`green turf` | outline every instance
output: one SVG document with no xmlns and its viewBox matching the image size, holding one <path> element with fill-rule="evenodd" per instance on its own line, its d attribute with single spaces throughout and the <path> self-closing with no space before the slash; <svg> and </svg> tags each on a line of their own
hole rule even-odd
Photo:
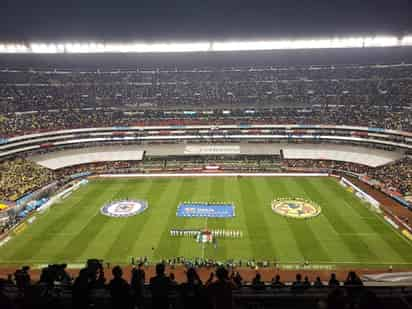
<svg viewBox="0 0 412 309">
<path fill-rule="evenodd" d="M 127 263 L 131 256 L 147 256 L 154 261 L 174 256 L 199 257 L 203 256 L 220 260 L 231 259 L 253 259 L 276 261 L 280 263 L 301 263 L 306 260 L 313 264 L 340 266 L 381 267 L 388 265 L 412 267 L 412 244 L 396 232 L 379 216 L 371 211 L 353 194 L 344 189 L 335 179 L 327 177 L 190 177 L 184 178 L 162 178 L 94 180 L 74 193 L 68 198 L 56 204 L 44 214 L 37 216 L 37 220 L 0 249 L 0 264 L 22 263 L 35 264 L 60 262 L 80 263 L 89 258 L 98 258 L 115 263 Z M 181 218 L 176 216 L 177 204 L 182 201 L 234 202 L 236 209 L 236 217 L 227 219 Z M 207 226 L 211 228 L 237 229 L 243 231 L 243 239 L 220 240 L 216 249 L 211 245 L 202 246 L 191 239 L 170 237 L 169 231 L 173 228 L 201 228 Z M 321 205 L 322 211 L 319 216 L 305 220 L 282 217 L 271 210 L 271 201 L 278 197 L 301 197 L 310 199 Z M 120 199 L 124 197 L 147 200 L 150 208 L 137 216 L 125 218 L 112 218 L 100 214 L 100 207 L 110 200 Z"/>
</svg>

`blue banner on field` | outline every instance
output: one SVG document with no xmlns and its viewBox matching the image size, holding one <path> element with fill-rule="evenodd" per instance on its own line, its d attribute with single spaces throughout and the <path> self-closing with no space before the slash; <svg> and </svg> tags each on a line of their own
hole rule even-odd
<svg viewBox="0 0 412 309">
<path fill-rule="evenodd" d="M 179 217 L 211 217 L 222 218 L 233 217 L 235 216 L 234 205 L 230 203 L 212 203 L 214 204 L 208 203 L 187 202 L 179 204 L 178 209 L 176 215 Z"/>
</svg>

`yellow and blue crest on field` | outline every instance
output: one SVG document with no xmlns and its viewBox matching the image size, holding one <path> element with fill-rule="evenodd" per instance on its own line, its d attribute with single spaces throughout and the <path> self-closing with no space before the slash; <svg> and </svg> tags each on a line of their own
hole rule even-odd
<svg viewBox="0 0 412 309">
<path fill-rule="evenodd" d="M 307 199 L 301 198 L 279 198 L 272 201 L 272 210 L 277 213 L 281 215 L 286 217 L 299 218 L 307 218 L 314 217 L 320 214 L 322 208 L 314 202 Z"/>
</svg>

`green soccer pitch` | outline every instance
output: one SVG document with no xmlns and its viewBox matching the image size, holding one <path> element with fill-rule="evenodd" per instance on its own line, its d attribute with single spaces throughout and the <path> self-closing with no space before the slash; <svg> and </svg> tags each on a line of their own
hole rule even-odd
<svg viewBox="0 0 412 309">
<path fill-rule="evenodd" d="M 325 265 L 332 267 L 385 267 L 389 266 L 408 268 L 412 267 L 412 243 L 398 233 L 379 215 L 371 211 L 353 193 L 349 192 L 332 177 L 181 177 L 177 178 L 94 179 L 67 198 L 55 204 L 43 214 L 36 214 L 36 220 L 16 235 L 0 249 L 0 265 L 61 263 L 65 262 L 70 264 L 83 263 L 89 258 L 99 258 L 107 262 L 125 264 L 130 262 L 130 257 L 146 256 L 153 261 L 179 256 L 212 258 L 221 261 L 229 259 L 250 259 L 276 261 L 281 264 L 309 262 L 310 264 Z M 177 205 L 182 201 L 203 202 L 234 202 L 236 215 L 232 218 L 184 218 L 176 216 Z M 311 200 L 322 208 L 318 216 L 307 219 L 288 218 L 275 213 L 271 207 L 272 200 L 284 197 L 296 197 Z M 244 234 L 242 239 L 219 239 L 216 249 L 212 244 L 201 245 L 192 238 L 170 237 L 170 229 L 206 228 L 211 229 L 241 230 Z M 125 218 L 113 218 L 101 214 L 100 209 L 106 202 L 125 198 L 148 201 L 148 208 L 140 214 Z"/>
</svg>

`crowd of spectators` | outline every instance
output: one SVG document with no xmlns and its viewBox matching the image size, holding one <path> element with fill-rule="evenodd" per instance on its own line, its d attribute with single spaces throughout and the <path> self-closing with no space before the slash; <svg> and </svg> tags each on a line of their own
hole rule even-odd
<svg viewBox="0 0 412 309">
<path fill-rule="evenodd" d="M 55 174 L 51 171 L 34 163 L 34 162 L 20 158 L 17 158 L 13 160 L 7 160 L 0 162 L 0 200 L 9 200 L 13 201 L 27 193 L 33 191 L 46 185 L 57 179 Z"/>
<path fill-rule="evenodd" d="M 286 159 L 282 161 L 282 167 L 287 170 L 299 170 L 303 171 L 308 170 L 324 170 L 325 172 L 332 171 L 338 172 L 340 171 L 351 172 L 360 175 L 369 174 L 373 172 L 374 168 L 364 165 L 355 163 L 339 161 L 327 160 L 321 160 L 299 159 Z"/>
<path fill-rule="evenodd" d="M 395 163 L 385 165 L 375 169 L 371 169 L 368 173 L 368 176 L 379 181 L 384 184 L 385 187 L 392 190 L 400 192 L 403 196 L 412 196 L 412 160 L 410 157 L 406 157 L 401 160 L 394 162 Z"/>
<path fill-rule="evenodd" d="M 380 183 L 382 188 L 385 189 L 398 192 L 404 196 L 407 197 L 412 195 L 412 159 L 407 156 L 400 160 L 381 166 L 375 168 L 355 163 L 326 160 L 315 160 L 301 159 L 294 160 L 292 159 L 282 160 L 282 166 L 285 170 L 294 171 L 317 171 L 322 170 L 325 172 L 335 171 L 333 172 L 351 172 L 358 175 L 363 175 Z"/>
<path fill-rule="evenodd" d="M 89 260 L 86 267 L 80 270 L 77 278 L 72 278 L 66 270 L 66 264 L 50 265 L 42 269 L 40 280 L 36 282 L 30 278 L 30 267 L 23 267 L 15 271 L 14 275 L 0 281 L 0 304 L 3 309 L 31 308 L 35 305 L 41 305 L 41 308 L 52 308 L 59 305 L 59 298 L 71 298 L 72 307 L 80 309 L 94 307 L 99 308 L 102 299 L 108 299 L 109 308 L 139 309 L 147 307 L 147 300 L 150 299 L 151 308 L 158 309 L 181 308 L 198 308 L 229 309 L 235 307 L 234 294 L 239 293 L 246 288 L 251 293 L 289 293 L 293 302 L 292 295 L 303 294 L 310 290 L 325 291 L 328 296 L 318 302 L 319 308 L 362 308 L 362 304 L 379 306 L 376 296 L 371 298 L 370 292 L 364 289 L 362 281 L 355 272 L 349 272 L 347 278 L 344 282 L 339 282 L 333 272 L 328 281 L 322 281 L 319 276 L 312 283 L 306 275 L 302 280 L 302 276 L 299 272 L 293 282 L 283 282 L 279 274 L 275 274 L 270 282 L 264 281 L 258 271 L 249 283 L 244 280 L 240 272 L 222 267 L 217 267 L 215 271 L 211 271 L 208 279 L 203 282 L 198 273 L 198 268 L 188 267 L 185 272 L 186 278 L 180 282 L 176 281 L 173 272 L 166 273 L 165 264 L 160 263 L 155 266 L 155 276 L 146 279 L 146 270 L 142 263 L 132 267 L 129 282 L 124 278 L 122 269 L 119 265 L 111 268 L 111 280 L 107 279 L 105 275 L 107 271 L 98 260 Z M 18 296 L 10 297 L 10 291 L 14 289 L 18 291 Z M 341 303 L 337 304 L 338 299 Z"/>
<path fill-rule="evenodd" d="M 160 70 L 100 72 L 83 73 L 72 71 L 0 71 L 0 130 L 5 136 L 28 131 L 79 127 L 132 125 L 143 121 L 172 120 L 181 120 L 192 116 L 178 116 L 164 110 L 176 108 L 196 108 L 215 109 L 229 108 L 238 110 L 229 115 L 217 112 L 203 117 L 205 121 L 225 122 L 234 118 L 247 119 L 253 121 L 266 120 L 274 123 L 329 124 L 357 125 L 407 130 L 412 130 L 410 105 L 412 96 L 412 65 L 393 65 L 391 66 L 364 66 L 257 68 L 182 70 L 164 71 Z M 262 111 L 253 114 L 243 113 L 251 108 Z M 143 112 L 146 107 L 151 109 Z"/>
<path fill-rule="evenodd" d="M 212 114 L 206 114 L 188 115 L 181 111 L 173 113 L 167 111 L 149 110 L 138 112 L 116 108 L 104 109 L 74 109 L 20 113 L 4 113 L 0 115 L 0 128 L 1 136 L 6 137 L 25 133 L 51 130 L 76 128 L 145 125 L 173 125 L 196 124 L 213 124 L 217 125 L 226 124 L 298 124 L 307 125 L 311 124 L 342 125 L 349 125 L 391 129 L 408 131 L 412 130 L 412 125 L 410 121 L 412 117 L 412 109 L 405 105 L 405 107 L 365 105 L 353 105 L 323 106 L 315 104 L 300 108 L 290 106 L 286 107 L 274 106 L 270 109 L 266 109 L 251 105 L 247 107 L 259 109 L 252 114 L 248 113 L 248 109 L 237 107 L 231 110 L 231 114 L 224 114 L 222 110 L 214 109 Z"/>
</svg>

